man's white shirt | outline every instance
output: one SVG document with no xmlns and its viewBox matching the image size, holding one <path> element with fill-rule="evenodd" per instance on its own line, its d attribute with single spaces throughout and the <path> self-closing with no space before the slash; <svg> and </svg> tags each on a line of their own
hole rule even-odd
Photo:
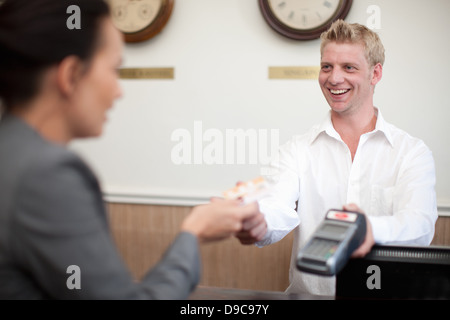
<svg viewBox="0 0 450 320">
<path fill-rule="evenodd" d="M 435 168 L 432 154 L 423 141 L 413 137 L 384 120 L 380 111 L 376 108 L 377 120 L 375 130 L 362 135 L 353 162 L 350 151 L 332 125 L 331 112 L 321 124 L 313 127 L 306 134 L 294 137 L 281 147 L 277 159 L 273 161 L 271 171 L 277 173 L 268 178 L 275 183 L 269 196 L 259 201 L 260 209 L 265 216 L 268 226 L 268 231 L 263 239 L 256 245 L 264 246 L 278 241 L 294 229 L 294 240 L 290 268 L 290 285 L 286 292 L 335 295 L 335 277 L 323 277 L 300 272 L 296 268 L 296 257 L 299 250 L 307 241 L 323 219 L 327 211 L 332 208 L 341 209 L 343 205 L 353 203 L 359 206 L 368 216 L 372 225 L 375 242 L 379 244 L 428 245 L 434 236 L 434 227 L 437 217 L 437 210 L 435 188 Z"/>
</svg>

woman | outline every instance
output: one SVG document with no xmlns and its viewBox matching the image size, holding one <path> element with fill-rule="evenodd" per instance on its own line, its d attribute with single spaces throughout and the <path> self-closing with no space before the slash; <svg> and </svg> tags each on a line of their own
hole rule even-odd
<svg viewBox="0 0 450 320">
<path fill-rule="evenodd" d="M 111 238 L 101 193 L 96 177 L 83 161 L 64 146 L 74 138 L 99 136 L 106 118 L 106 113 L 121 94 L 116 71 L 121 62 L 122 42 L 121 34 L 112 24 L 107 5 L 101 0 L 5 0 L 0 8 L 0 95 L 3 114 L 0 125 L 0 299 L 185 299 L 199 281 L 199 242 L 224 239 L 240 231 L 245 221 L 257 219 L 260 214 L 256 204 L 244 206 L 238 201 L 217 200 L 205 205 L 195 207 L 183 223 L 179 234 L 158 265 L 146 274 L 141 283 L 135 283 L 120 257 Z M 65 12 L 70 5 L 78 5 L 81 11 L 81 29 L 70 30 L 65 26 L 69 15 Z M 78 267 L 81 282 L 79 288 L 69 285 L 72 266 Z"/>
</svg>

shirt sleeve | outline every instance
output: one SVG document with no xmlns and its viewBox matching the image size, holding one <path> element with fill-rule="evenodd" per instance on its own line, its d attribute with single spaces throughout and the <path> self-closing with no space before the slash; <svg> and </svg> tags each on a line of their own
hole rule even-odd
<svg viewBox="0 0 450 320">
<path fill-rule="evenodd" d="M 299 217 L 295 209 L 299 196 L 299 177 L 297 161 L 295 155 L 295 149 L 294 142 L 291 141 L 280 147 L 278 158 L 271 162 L 269 172 L 273 174 L 266 178 L 273 183 L 271 193 L 265 198 L 259 201 L 260 210 L 264 215 L 267 223 L 268 229 L 264 238 L 255 244 L 258 246 L 264 246 L 278 241 L 285 237 L 288 233 L 298 226 L 300 222 Z"/>
<path fill-rule="evenodd" d="M 110 233 L 106 214 L 97 181 L 88 168 L 76 157 L 65 156 L 55 161 L 42 162 L 26 173 L 17 196 L 13 227 L 15 236 L 11 247 L 18 265 L 48 298 L 59 299 L 185 299 L 198 282 L 200 264 L 197 240 L 194 235 L 183 233 L 178 236 L 158 265 L 146 275 L 140 283 L 135 282 L 116 248 Z M 79 289 L 68 284 L 78 282 Z M 79 269 L 72 272 L 69 266 L 75 266 Z"/>
<path fill-rule="evenodd" d="M 437 209 L 435 187 L 435 169 L 433 157 L 431 152 L 422 141 L 420 144 L 405 156 L 399 174 L 398 180 L 393 191 L 393 216 L 369 216 L 373 231 L 375 242 L 382 244 L 392 244 L 429 245 L 433 239 L 435 223 L 437 219 Z"/>
</svg>

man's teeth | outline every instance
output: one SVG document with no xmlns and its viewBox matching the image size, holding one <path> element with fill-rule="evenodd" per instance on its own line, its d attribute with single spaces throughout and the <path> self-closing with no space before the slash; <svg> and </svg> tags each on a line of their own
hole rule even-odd
<svg viewBox="0 0 450 320">
<path fill-rule="evenodd" d="M 345 93 L 349 91 L 349 89 L 344 89 L 342 90 L 331 90 L 329 91 L 333 94 L 337 94 L 335 95 L 340 94 L 341 94 Z"/>
</svg>

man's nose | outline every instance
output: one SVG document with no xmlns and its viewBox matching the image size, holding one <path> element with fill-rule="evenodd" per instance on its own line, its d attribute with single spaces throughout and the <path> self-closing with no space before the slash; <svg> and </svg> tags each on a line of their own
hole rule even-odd
<svg viewBox="0 0 450 320">
<path fill-rule="evenodd" d="M 328 79 L 329 83 L 333 85 L 337 85 L 343 82 L 344 82 L 344 76 L 343 71 L 339 68 L 333 68 Z"/>
</svg>

